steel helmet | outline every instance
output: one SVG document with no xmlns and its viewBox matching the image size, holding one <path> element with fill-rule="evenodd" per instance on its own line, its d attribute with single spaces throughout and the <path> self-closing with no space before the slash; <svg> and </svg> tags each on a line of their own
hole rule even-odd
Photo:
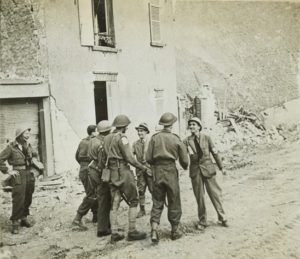
<svg viewBox="0 0 300 259">
<path fill-rule="evenodd" d="M 112 127 L 111 123 L 107 120 L 104 120 L 100 121 L 97 125 L 97 131 L 100 133 L 106 132 L 111 130 L 112 128 Z"/>
<path fill-rule="evenodd" d="M 165 112 L 167 113 L 164 113 L 161 117 L 159 121 L 159 125 L 167 126 L 171 126 L 172 125 L 177 121 L 177 117 L 173 114 L 169 112 Z"/>
<path fill-rule="evenodd" d="M 24 126 L 22 126 L 18 128 L 17 127 L 16 132 L 15 136 L 17 136 L 14 138 L 17 138 L 23 134 L 26 130 L 31 131 L 31 128 Z"/>
<path fill-rule="evenodd" d="M 188 120 L 188 124 L 189 126 L 190 122 L 196 122 L 200 127 L 200 131 L 202 128 L 202 124 L 201 120 L 197 117 L 192 117 L 192 118 Z"/>
<path fill-rule="evenodd" d="M 116 116 L 113 122 L 112 126 L 116 127 L 117 128 L 125 127 L 129 125 L 131 122 L 128 117 L 129 116 L 123 115 L 120 115 Z"/>
</svg>

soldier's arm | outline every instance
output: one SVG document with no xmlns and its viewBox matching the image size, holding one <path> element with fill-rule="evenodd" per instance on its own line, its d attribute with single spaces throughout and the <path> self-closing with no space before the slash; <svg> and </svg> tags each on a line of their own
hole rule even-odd
<svg viewBox="0 0 300 259">
<path fill-rule="evenodd" d="M 217 151 L 210 137 L 208 136 L 207 136 L 209 148 L 209 150 L 213 156 L 216 162 L 219 169 L 222 170 L 223 168 L 222 162 L 220 156 L 219 156 Z"/>
<path fill-rule="evenodd" d="M 8 172 L 8 168 L 5 163 L 6 160 L 10 157 L 11 153 L 11 149 L 9 145 L 0 153 L 0 171 L 5 174 L 9 173 Z"/>
<path fill-rule="evenodd" d="M 123 136 L 120 140 L 119 143 L 119 147 L 123 157 L 126 162 L 127 162 L 136 168 L 137 168 L 143 171 L 146 171 L 148 168 L 144 166 L 140 163 L 134 158 L 132 153 L 131 152 L 127 137 Z"/>
<path fill-rule="evenodd" d="M 103 146 L 102 145 L 98 147 L 97 153 L 97 157 L 98 165 L 97 163 L 98 168 L 102 170 L 105 166 L 106 162 L 106 158 Z"/>
<path fill-rule="evenodd" d="M 75 154 L 75 158 L 78 163 L 80 163 L 79 158 L 79 148 L 80 144 L 77 149 Z"/>
<path fill-rule="evenodd" d="M 178 148 L 179 162 L 183 169 L 186 170 L 188 168 L 189 160 L 187 149 L 186 145 L 181 141 L 179 141 Z"/>
<path fill-rule="evenodd" d="M 148 146 L 146 154 L 146 159 L 147 163 L 151 164 L 150 165 L 154 163 L 152 153 L 153 155 L 153 149 L 154 143 L 153 138 L 151 138 L 148 144 Z"/>
</svg>

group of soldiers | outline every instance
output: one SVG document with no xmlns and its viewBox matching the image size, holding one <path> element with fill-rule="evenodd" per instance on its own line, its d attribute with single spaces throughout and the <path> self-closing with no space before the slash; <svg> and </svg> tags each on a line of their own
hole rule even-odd
<svg viewBox="0 0 300 259">
<path fill-rule="evenodd" d="M 72 224 L 86 229 L 81 219 L 91 210 L 93 214 L 93 222 L 97 223 L 97 237 L 111 235 L 111 243 L 116 242 L 125 238 L 118 225 L 118 210 L 122 199 L 129 205 L 128 219 L 129 223 L 127 240 L 131 241 L 145 239 L 147 234 L 136 229 L 136 219 L 145 215 L 145 192 L 148 187 L 152 197 L 152 206 L 150 218 L 151 228 L 151 239 L 154 244 L 159 242 L 158 228 L 162 212 L 167 203 L 168 219 L 171 225 L 171 239 L 175 240 L 183 236 L 179 226 L 182 213 L 178 170 L 176 166 L 176 160 L 184 170 L 189 169 L 193 190 L 198 206 L 198 216 L 199 220 L 197 228 L 203 232 L 208 225 L 205 204 L 204 194 L 206 190 L 216 210 L 220 224 L 225 227 L 229 226 L 221 203 L 221 189 L 216 180 L 216 169 L 211 158 L 212 154 L 221 173 L 226 174 L 223 168 L 221 160 L 210 137 L 201 133 L 202 123 L 197 117 L 190 119 L 188 123 L 191 135 L 183 141 L 176 134 L 172 133 L 172 128 L 177 119 L 174 114 L 167 112 L 162 115 L 158 123 L 164 128 L 151 136 L 150 140 L 147 136 L 150 132 L 147 123 L 140 123 L 136 128 L 139 138 L 131 147 L 126 134 L 130 121 L 126 115 L 117 115 L 112 124 L 106 120 L 101 121 L 96 125 L 90 125 L 87 129 L 88 136 L 80 142 L 75 157 L 80 166 L 79 177 L 85 189 L 86 195 L 79 207 Z M 130 165 L 136 168 L 136 180 Z M 140 209 L 138 213 L 138 205 L 140 205 Z"/>
</svg>

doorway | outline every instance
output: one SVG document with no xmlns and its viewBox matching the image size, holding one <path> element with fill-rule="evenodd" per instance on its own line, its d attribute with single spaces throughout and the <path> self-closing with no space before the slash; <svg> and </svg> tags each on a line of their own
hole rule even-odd
<svg viewBox="0 0 300 259">
<path fill-rule="evenodd" d="M 94 84 L 94 91 L 95 109 L 96 119 L 96 123 L 98 123 L 102 120 L 107 120 L 108 118 L 107 99 L 107 91 L 106 82 L 104 81 L 95 81 Z"/>
</svg>

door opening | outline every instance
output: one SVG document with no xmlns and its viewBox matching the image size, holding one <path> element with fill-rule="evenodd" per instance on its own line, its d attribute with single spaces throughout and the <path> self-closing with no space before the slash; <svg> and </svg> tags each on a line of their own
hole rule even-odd
<svg viewBox="0 0 300 259">
<path fill-rule="evenodd" d="M 96 119 L 96 123 L 98 123 L 102 120 L 107 120 L 108 118 L 107 99 L 106 82 L 104 81 L 95 81 L 94 84 L 94 91 L 95 109 Z"/>
</svg>

